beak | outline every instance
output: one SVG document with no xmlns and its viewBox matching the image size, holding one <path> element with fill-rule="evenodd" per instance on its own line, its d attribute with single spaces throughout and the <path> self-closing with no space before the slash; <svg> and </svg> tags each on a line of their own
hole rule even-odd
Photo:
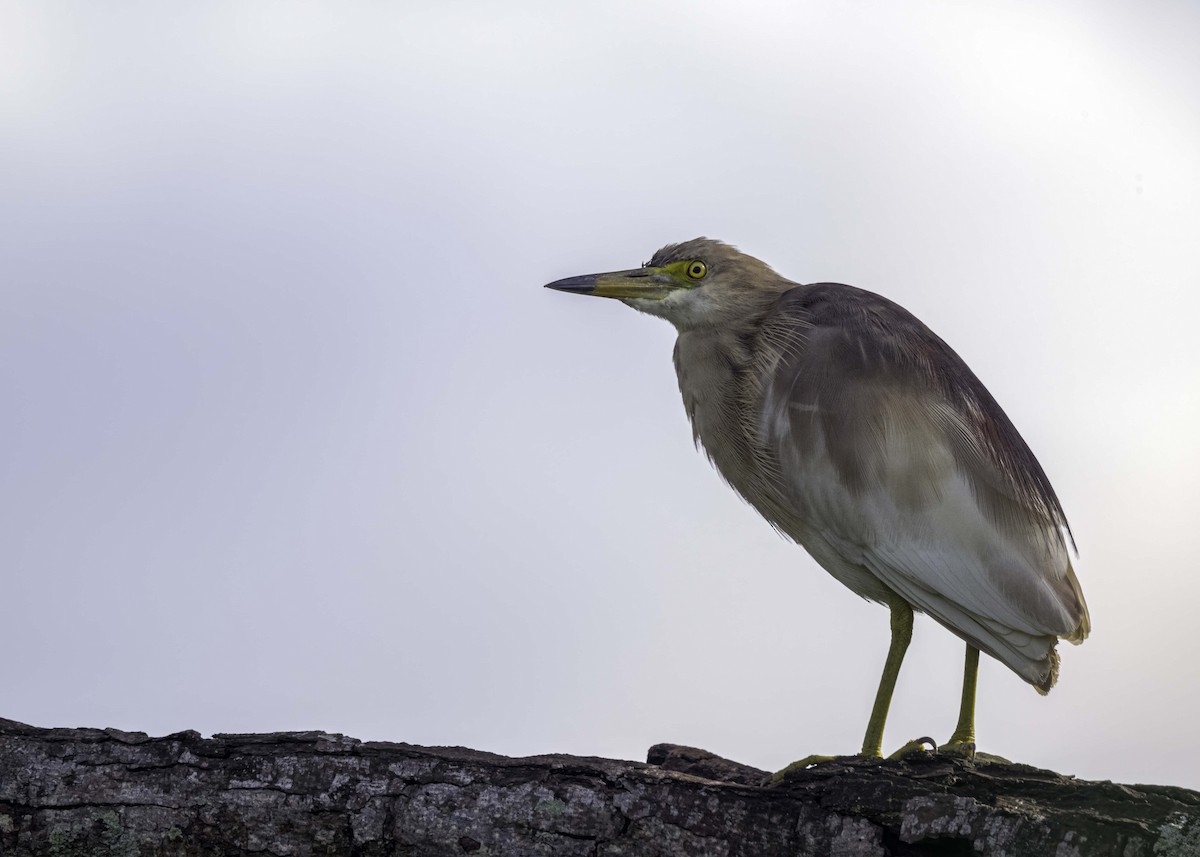
<svg viewBox="0 0 1200 857">
<path fill-rule="evenodd" d="M 567 292 L 622 299 L 634 298 L 660 300 L 680 287 L 672 277 L 657 268 L 641 268 L 625 271 L 587 275 L 567 278 L 547 284 L 546 288 Z"/>
</svg>

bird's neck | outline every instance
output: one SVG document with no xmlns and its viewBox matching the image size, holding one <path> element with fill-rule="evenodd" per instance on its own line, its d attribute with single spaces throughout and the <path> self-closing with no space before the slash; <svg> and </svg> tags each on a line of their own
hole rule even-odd
<svg viewBox="0 0 1200 857">
<path fill-rule="evenodd" d="M 674 357 L 681 395 L 696 440 L 725 479 L 746 499 L 753 502 L 758 478 L 753 450 L 755 427 L 747 417 L 758 409 L 744 399 L 756 386 L 754 382 L 753 336 L 730 328 L 701 327 L 681 332 L 677 340 Z"/>
</svg>

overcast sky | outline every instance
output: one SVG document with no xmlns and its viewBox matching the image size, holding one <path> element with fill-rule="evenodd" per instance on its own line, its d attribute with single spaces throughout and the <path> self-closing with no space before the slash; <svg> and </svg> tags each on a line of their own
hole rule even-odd
<svg viewBox="0 0 1200 857">
<path fill-rule="evenodd" d="M 734 243 L 796 281 L 840 280 L 886 294 L 916 313 L 962 354 L 1008 412 L 1047 470 L 1073 524 L 1095 632 L 1080 649 L 1064 645 L 1061 683 L 1046 699 L 990 658 L 982 664 L 978 720 L 980 749 L 1083 777 L 1199 786 L 1200 452 L 1200 7 L 1188 2 L 939 3 L 409 2 L 389 3 L 0 3 L 0 652 L 0 716 L 44 726 L 110 726 L 153 733 L 323 729 L 369 739 L 462 745 L 513 755 L 557 752 L 639 759 L 653 742 L 687 743 L 772 770 L 808 753 L 858 750 L 888 642 L 887 611 L 857 599 L 735 497 L 692 445 L 671 365 L 672 328 L 617 304 L 544 291 L 558 277 L 637 266 L 663 244 L 705 235 Z M 953 731 L 963 646 L 922 617 L 901 676 L 884 745 Z"/>
</svg>

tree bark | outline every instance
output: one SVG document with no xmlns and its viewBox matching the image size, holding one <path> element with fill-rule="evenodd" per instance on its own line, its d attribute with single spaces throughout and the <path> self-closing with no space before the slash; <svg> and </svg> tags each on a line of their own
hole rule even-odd
<svg viewBox="0 0 1200 857">
<path fill-rule="evenodd" d="M 1087 782 L 1022 765 L 974 763 L 922 753 L 901 762 L 845 758 L 802 771 L 778 788 L 762 787 L 764 772 L 690 748 L 657 744 L 647 764 L 563 755 L 511 758 L 460 748 L 433 748 L 360 740 L 319 732 L 202 736 L 190 731 L 158 738 L 110 729 L 43 729 L 0 719 L 0 856 L 90 854 L 189 857 L 193 855 L 427 855 L 431 857 L 545 855 L 580 857 L 721 855 L 725 857 L 930 855 L 1200 857 L 1200 793 L 1179 788 Z"/>
</svg>

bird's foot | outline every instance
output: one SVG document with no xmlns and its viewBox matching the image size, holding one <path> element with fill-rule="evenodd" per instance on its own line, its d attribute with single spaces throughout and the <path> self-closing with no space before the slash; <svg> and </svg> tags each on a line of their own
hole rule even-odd
<svg viewBox="0 0 1200 857">
<path fill-rule="evenodd" d="M 929 737 L 924 737 L 909 741 L 896 751 L 886 758 L 893 761 L 903 759 L 921 752 L 936 752 L 938 747 L 935 741 Z"/>
<path fill-rule="evenodd" d="M 979 763 L 1013 765 L 1010 759 L 996 755 L 977 751 L 974 739 L 964 739 L 953 736 L 946 744 L 938 746 L 937 753 Z"/>
<path fill-rule="evenodd" d="M 910 741 L 888 757 L 889 761 L 907 758 L 919 752 L 925 752 L 957 758 L 968 761 L 998 764 L 1013 764 L 1010 760 L 997 755 L 978 752 L 973 736 L 956 734 L 944 744 L 938 745 L 928 737 Z"/>
<path fill-rule="evenodd" d="M 768 787 L 774 787 L 782 784 L 791 775 L 798 771 L 804 770 L 815 764 L 836 760 L 837 756 L 812 754 L 792 763 L 771 775 L 770 779 L 767 783 Z"/>
<path fill-rule="evenodd" d="M 940 754 L 958 757 L 969 761 L 974 759 L 976 755 L 976 745 L 973 735 L 960 735 L 956 732 L 946 743 L 936 747 L 936 751 Z"/>
<path fill-rule="evenodd" d="M 867 751 L 852 757 L 840 757 L 828 755 L 812 754 L 794 762 L 773 774 L 765 784 L 769 787 L 775 787 L 781 785 L 795 774 L 820 763 L 833 761 L 839 758 L 875 759 L 883 758 L 880 753 Z M 908 742 L 895 752 L 888 756 L 888 760 L 900 760 L 922 752 L 939 752 L 939 747 L 931 737 L 923 737 Z"/>
</svg>

